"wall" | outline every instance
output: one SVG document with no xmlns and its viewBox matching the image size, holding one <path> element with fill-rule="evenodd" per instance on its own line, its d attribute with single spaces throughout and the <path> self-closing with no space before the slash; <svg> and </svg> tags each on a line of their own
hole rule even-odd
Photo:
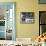
<svg viewBox="0 0 46 46">
<path fill-rule="evenodd" d="M 45 5 L 43 4 L 38 4 L 38 0 L 2 0 L 4 1 L 0 1 L 1 2 L 16 2 L 16 37 L 19 38 L 26 38 L 24 37 L 29 38 L 36 38 L 38 36 L 39 30 L 39 10 L 46 10 L 46 3 Z M 35 23 L 33 24 L 20 24 L 20 13 L 23 12 L 34 12 L 35 13 L 34 17 L 35 15 Z"/>
<path fill-rule="evenodd" d="M 37 34 L 39 31 L 38 27 L 39 29 L 38 21 L 39 17 L 38 19 L 39 15 L 38 17 L 39 12 L 38 14 L 39 9 L 38 5 L 37 0 L 22 0 L 18 1 L 15 3 L 19 5 L 16 5 L 18 9 L 17 10 L 17 37 L 21 38 L 25 37 L 23 38 L 27 37 L 25 38 L 35 38 L 35 37 L 39 35 Z M 27 11 L 32 12 L 36 13 L 35 14 L 35 23 L 33 24 L 20 24 L 20 12 L 22 12 L 22 11 L 26 12 L 24 11 L 29 12 Z"/>
</svg>

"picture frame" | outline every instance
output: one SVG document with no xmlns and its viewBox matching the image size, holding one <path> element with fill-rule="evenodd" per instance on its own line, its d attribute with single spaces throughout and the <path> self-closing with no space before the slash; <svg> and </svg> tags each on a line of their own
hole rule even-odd
<svg viewBox="0 0 46 46">
<path fill-rule="evenodd" d="M 16 29 L 15 28 L 17 27 L 13 26 L 17 24 L 15 24 L 16 22 L 15 23 L 16 19 L 15 21 L 16 14 L 15 11 L 16 13 L 16 2 L 0 2 L 0 40 L 11 40 L 15 41 L 16 37 L 15 35 L 17 35 L 15 33 Z M 14 19 L 13 20 L 13 18 L 14 18 Z"/>
<path fill-rule="evenodd" d="M 46 11 L 39 11 L 39 35 L 40 35 L 46 32 Z"/>
<path fill-rule="evenodd" d="M 46 0 L 38 0 L 39 2 L 39 4 L 46 4 Z"/>
<path fill-rule="evenodd" d="M 20 17 L 20 23 L 23 24 L 33 24 L 34 22 L 34 12 L 21 12 Z"/>
</svg>

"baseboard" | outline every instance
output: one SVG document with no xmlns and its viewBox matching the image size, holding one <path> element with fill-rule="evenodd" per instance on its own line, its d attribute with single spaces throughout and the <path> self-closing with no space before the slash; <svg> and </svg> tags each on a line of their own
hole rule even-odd
<svg viewBox="0 0 46 46">
<path fill-rule="evenodd" d="M 31 42 L 33 40 L 30 38 L 16 38 L 16 41 L 21 42 L 21 41 L 24 42 Z"/>
</svg>

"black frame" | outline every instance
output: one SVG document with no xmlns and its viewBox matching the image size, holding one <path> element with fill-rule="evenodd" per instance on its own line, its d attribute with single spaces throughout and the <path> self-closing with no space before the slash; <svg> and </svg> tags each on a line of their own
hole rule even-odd
<svg viewBox="0 0 46 46">
<path fill-rule="evenodd" d="M 39 11 L 39 37 L 41 32 L 40 31 L 40 25 L 46 25 L 46 24 L 40 24 L 40 13 L 46 12 L 46 11 Z"/>
<path fill-rule="evenodd" d="M 40 11 L 39 13 L 39 37 L 40 35 Z"/>
<path fill-rule="evenodd" d="M 38 0 L 39 4 L 46 4 L 46 3 L 39 2 L 41 1 L 39 0 Z"/>
</svg>

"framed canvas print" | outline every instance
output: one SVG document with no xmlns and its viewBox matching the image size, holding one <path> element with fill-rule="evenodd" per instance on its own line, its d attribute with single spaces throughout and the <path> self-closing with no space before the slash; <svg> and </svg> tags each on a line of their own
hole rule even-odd
<svg viewBox="0 0 46 46">
<path fill-rule="evenodd" d="M 21 12 L 20 19 L 20 23 L 23 24 L 33 24 L 34 22 L 34 12 Z"/>
<path fill-rule="evenodd" d="M 15 24 L 15 12 L 16 8 L 15 10 L 16 5 L 15 4 L 17 3 L 13 2 L 0 2 L 0 40 L 15 40 L 15 27 L 16 29 Z"/>
<path fill-rule="evenodd" d="M 40 4 L 46 4 L 46 0 L 38 0 Z"/>
</svg>

